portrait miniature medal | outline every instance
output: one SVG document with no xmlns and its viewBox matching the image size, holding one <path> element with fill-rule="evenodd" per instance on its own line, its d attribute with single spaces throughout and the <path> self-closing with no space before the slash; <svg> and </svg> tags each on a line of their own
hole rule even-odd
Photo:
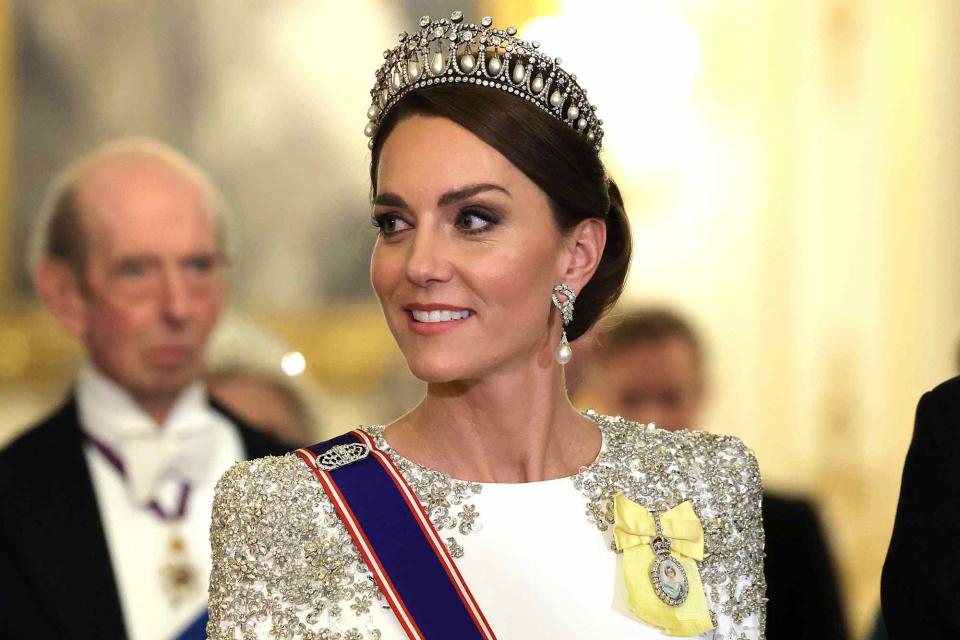
<svg viewBox="0 0 960 640">
<path fill-rule="evenodd" d="M 689 591 L 689 582 L 684 568 L 670 553 L 671 543 L 670 539 L 663 535 L 659 514 L 653 513 L 657 534 L 650 543 L 654 553 L 654 557 L 650 565 L 650 574 L 653 587 L 656 594 L 665 604 L 675 607 L 682 605 L 686 599 Z"/>
<path fill-rule="evenodd" d="M 614 497 L 614 540 L 616 550 L 623 553 L 622 568 L 629 610 L 639 619 L 663 630 L 670 635 L 683 637 L 700 635 L 714 628 L 698 564 L 704 559 L 704 532 L 692 500 L 685 500 L 663 511 L 649 509 L 618 492 Z"/>
</svg>

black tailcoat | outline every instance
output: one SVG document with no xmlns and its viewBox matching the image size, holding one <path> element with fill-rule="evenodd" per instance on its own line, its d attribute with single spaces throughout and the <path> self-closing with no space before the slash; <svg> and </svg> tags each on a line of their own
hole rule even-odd
<svg viewBox="0 0 960 640">
<path fill-rule="evenodd" d="M 904 466 L 898 505 L 890 544 L 883 569 L 881 585 L 881 606 L 889 636 L 893 640 L 912 638 L 960 638 L 960 377 L 945 382 L 922 397 L 917 408 L 914 431 Z"/>
<path fill-rule="evenodd" d="M 112 640 L 126 638 L 123 614 L 91 477 L 83 450 L 83 438 L 74 398 L 70 399 L 51 416 L 16 439 L 0 453 L 0 639 Z M 249 427 L 218 405 L 215 409 L 226 416 L 237 428 L 248 458 L 282 454 L 287 448 Z"/>
<path fill-rule="evenodd" d="M 813 506 L 805 500 L 765 493 L 762 507 L 764 524 L 766 557 L 764 567 L 768 596 L 766 640 L 847 640 L 848 633 L 834 567 L 828 544 Z"/>
</svg>

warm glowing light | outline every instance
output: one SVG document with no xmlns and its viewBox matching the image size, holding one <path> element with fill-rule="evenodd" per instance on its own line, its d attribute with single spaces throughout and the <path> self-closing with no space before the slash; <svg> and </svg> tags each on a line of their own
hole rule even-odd
<svg viewBox="0 0 960 640">
<path fill-rule="evenodd" d="M 291 377 L 297 376 L 303 373 L 306 367 L 306 361 L 304 356 L 299 352 L 290 352 L 283 355 L 281 359 L 281 368 L 285 374 Z"/>
<path fill-rule="evenodd" d="M 598 46 L 597 38 L 583 38 L 583 25 L 593 23 L 594 3 L 565 2 L 560 16 L 536 18 L 521 31 L 526 39 L 540 39 L 544 44 L 543 50 L 550 53 L 552 44 L 563 53 L 564 69 L 577 74 L 604 122 L 606 155 L 621 176 L 638 178 L 675 169 L 688 154 L 690 143 L 690 113 L 688 101 L 700 65 L 701 45 L 693 28 L 681 16 L 657 13 L 641 4 L 634 6 L 618 5 L 618 19 L 604 22 L 602 37 L 603 46 Z"/>
</svg>

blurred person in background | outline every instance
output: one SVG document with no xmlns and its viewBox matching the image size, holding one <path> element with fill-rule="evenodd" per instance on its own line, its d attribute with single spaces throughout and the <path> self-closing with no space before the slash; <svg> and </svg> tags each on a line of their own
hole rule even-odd
<svg viewBox="0 0 960 640">
<path fill-rule="evenodd" d="M 244 420 L 252 427 L 268 434 L 287 445 L 292 450 L 315 440 L 311 417 L 305 401 L 291 379 L 281 372 L 268 372 L 261 369 L 236 365 L 209 370 L 205 377 L 205 382 L 211 398 Z"/>
<path fill-rule="evenodd" d="M 960 459 L 960 442 L 956 416 L 960 406 L 957 400 L 960 384 L 956 377 L 923 396 L 917 407 L 914 431 L 903 469 L 901 489 L 892 537 L 885 561 L 881 582 L 881 602 L 869 640 L 885 640 L 889 638 L 912 637 L 914 633 L 924 633 L 931 637 L 960 637 L 960 623 L 950 614 L 960 606 L 960 600 L 955 596 L 960 590 L 951 569 L 960 565 L 959 548 L 955 541 L 960 538 L 960 517 L 956 510 L 942 510 L 941 505 L 956 504 L 960 489 L 955 482 L 951 484 L 955 462 Z M 932 579 L 947 587 L 935 595 L 928 591 L 928 578 L 911 575 L 911 570 L 931 555 L 951 551 L 952 557 L 922 573 L 941 573 Z M 913 527 L 936 533 L 920 538 L 909 533 Z M 960 340 L 955 347 L 955 371 L 960 373 Z M 888 625 L 886 617 L 893 619 L 893 625 Z"/>
<path fill-rule="evenodd" d="M 225 315 L 213 332 L 207 352 L 204 378 L 209 395 L 253 427 L 262 430 L 288 445 L 293 449 L 315 441 L 323 429 L 318 413 L 325 403 L 321 403 L 320 390 L 308 377 L 305 359 L 278 338 L 248 318 L 232 312 Z"/>
<path fill-rule="evenodd" d="M 960 497 L 960 477 L 957 470 L 960 459 L 960 377 L 955 377 L 923 395 L 918 403 L 913 434 L 904 465 L 900 493 L 892 535 L 883 569 L 881 584 L 881 608 L 883 620 L 890 638 L 960 638 Z"/>
<path fill-rule="evenodd" d="M 82 343 L 86 356 L 69 397 L 51 416 L 24 433 L 0 453 L 0 619 L 5 638 L 127 638 L 143 640 L 202 637 L 210 566 L 208 533 L 214 485 L 221 472 L 237 461 L 287 450 L 210 402 L 201 380 L 207 336 L 217 322 L 225 295 L 224 268 L 229 251 L 226 211 L 210 180 L 184 156 L 154 140 L 125 138 L 97 149 L 66 170 L 52 185 L 32 233 L 31 264 L 35 288 L 62 329 Z"/>
<path fill-rule="evenodd" d="M 583 397 L 600 411 L 671 430 L 696 429 L 708 394 L 707 371 L 702 341 L 690 323 L 674 312 L 665 309 L 649 308 L 628 312 L 616 318 L 616 323 L 599 330 L 588 350 L 591 362 L 585 377 Z M 847 636 L 842 604 L 828 547 L 813 506 L 806 501 L 765 491 L 763 498 L 766 561 L 764 569 L 767 581 L 767 639 L 778 640 L 794 638 L 843 639 Z M 575 342 L 575 353 L 582 353 Z"/>
</svg>

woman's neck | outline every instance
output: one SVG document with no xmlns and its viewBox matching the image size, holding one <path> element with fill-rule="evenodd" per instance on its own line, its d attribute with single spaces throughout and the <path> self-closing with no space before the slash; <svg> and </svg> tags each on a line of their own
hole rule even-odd
<svg viewBox="0 0 960 640">
<path fill-rule="evenodd" d="M 389 426 L 385 434 L 392 447 L 402 455 L 427 467 L 442 471 L 455 478 L 479 482 L 519 483 L 553 479 L 572 475 L 595 459 L 600 449 L 601 437 L 596 425 L 576 411 L 567 398 L 562 371 L 554 365 L 546 369 L 532 369 L 500 373 L 480 381 L 430 384 L 425 398 L 416 408 Z"/>
</svg>

